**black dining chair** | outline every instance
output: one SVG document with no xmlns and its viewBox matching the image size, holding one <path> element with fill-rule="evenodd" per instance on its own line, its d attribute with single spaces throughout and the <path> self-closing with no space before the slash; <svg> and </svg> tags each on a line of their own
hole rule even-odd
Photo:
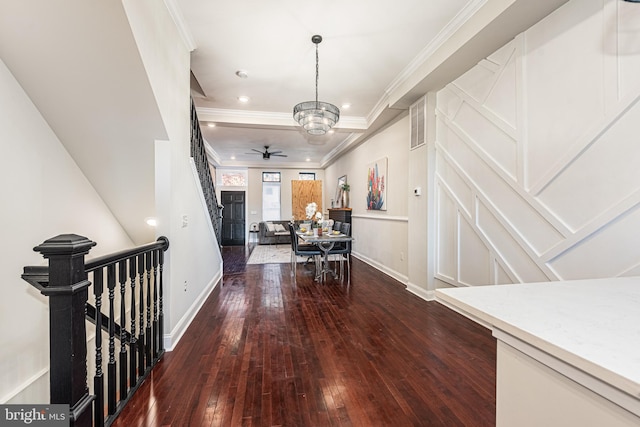
<svg viewBox="0 0 640 427">
<path fill-rule="evenodd" d="M 336 231 L 340 231 L 341 229 L 342 222 L 340 221 L 335 221 L 333 225 L 332 229 Z"/>
<path fill-rule="evenodd" d="M 296 235 L 295 228 L 293 224 L 289 224 L 289 228 L 291 237 L 291 275 L 295 276 L 297 267 L 297 256 L 308 257 L 313 257 L 320 256 L 323 254 L 320 250 L 316 245 L 312 244 L 300 244 L 298 241 L 298 236 Z M 317 270 L 318 264 L 316 261 L 316 275 L 318 274 Z"/>
<path fill-rule="evenodd" d="M 352 224 L 344 222 L 346 223 L 342 223 L 340 230 L 342 234 L 349 235 L 350 235 L 350 227 L 351 225 Z"/>
</svg>

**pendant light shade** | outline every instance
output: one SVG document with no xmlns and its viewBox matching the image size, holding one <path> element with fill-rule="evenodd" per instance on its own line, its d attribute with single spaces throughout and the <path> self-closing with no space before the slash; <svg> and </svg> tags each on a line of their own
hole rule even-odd
<svg viewBox="0 0 640 427">
<path fill-rule="evenodd" d="M 334 105 L 326 102 L 318 101 L 319 60 L 318 50 L 318 46 L 322 39 L 321 35 L 314 35 L 311 40 L 316 46 L 316 70 L 315 101 L 307 101 L 296 104 L 293 110 L 293 119 L 311 135 L 324 135 L 329 130 L 338 122 L 340 115 L 340 110 Z"/>
</svg>

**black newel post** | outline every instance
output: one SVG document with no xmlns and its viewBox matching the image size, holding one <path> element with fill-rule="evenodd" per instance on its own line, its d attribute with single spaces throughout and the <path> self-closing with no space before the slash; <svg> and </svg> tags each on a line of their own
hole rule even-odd
<svg viewBox="0 0 640 427">
<path fill-rule="evenodd" d="M 77 427 L 92 426 L 91 403 L 94 397 L 89 394 L 87 383 L 87 356 L 85 314 L 85 307 L 88 297 L 89 282 L 84 267 L 84 257 L 96 243 L 82 236 L 71 234 L 64 234 L 49 239 L 33 249 L 49 260 L 49 284 L 40 292 L 49 297 L 50 317 L 50 395 L 51 403 L 71 404 L 71 425 Z"/>
</svg>

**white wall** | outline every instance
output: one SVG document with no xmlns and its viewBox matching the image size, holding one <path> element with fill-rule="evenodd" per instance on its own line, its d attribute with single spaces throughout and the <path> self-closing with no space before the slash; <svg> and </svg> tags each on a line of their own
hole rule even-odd
<svg viewBox="0 0 640 427">
<path fill-rule="evenodd" d="M 48 403 L 48 308 L 46 299 L 20 278 L 23 266 L 44 264 L 44 260 L 31 249 L 46 239 L 61 233 L 74 233 L 84 235 L 97 242 L 89 257 L 97 256 L 131 247 L 133 243 L 58 139 L 4 63 L 0 61 L 0 144 L 3 154 L 0 158 L 0 171 L 3 205 L 0 213 L 4 242 L 0 260 L 0 273 L 3 285 L 0 308 L 0 403 Z M 163 3 L 148 1 L 124 3 L 169 137 L 168 141 L 156 141 L 155 166 L 155 187 L 156 215 L 161 223 L 155 234 L 168 236 L 171 243 L 165 266 L 165 345 L 171 347 L 181 335 L 199 306 L 221 277 L 222 261 L 202 200 L 198 181 L 189 157 L 190 124 L 189 77 L 189 52 L 184 46 Z M 183 228 L 182 219 L 186 215 L 189 225 Z M 68 119 L 72 123 L 76 118 L 70 115 Z M 140 227 L 147 227 L 141 220 Z"/>
<path fill-rule="evenodd" d="M 164 3 L 151 0 L 126 0 L 123 2 L 130 23 L 169 137 L 169 141 L 157 141 L 156 146 L 156 214 L 159 219 L 157 234 L 167 236 L 171 242 L 167 258 L 166 279 L 165 344 L 169 350 L 175 345 L 205 299 L 222 278 L 222 261 L 218 245 L 203 201 L 199 182 L 190 158 L 190 53 L 182 41 Z"/>
<path fill-rule="evenodd" d="M 637 138 L 640 120 L 640 49 L 637 42 L 640 31 L 640 6 L 615 0 L 573 0 L 519 36 L 438 93 L 437 106 L 437 171 L 436 175 L 437 235 L 436 277 L 455 286 L 640 275 L 640 145 Z"/>
<path fill-rule="evenodd" d="M 408 201 L 413 188 L 409 184 L 409 117 L 404 115 L 354 149 L 342 156 L 325 170 L 326 182 L 325 186 L 324 203 L 330 206 L 330 200 L 334 197 L 338 178 L 346 174 L 350 188 L 350 206 L 352 210 L 352 233 L 355 239 L 352 249 L 354 255 L 381 270 L 405 284 L 408 284 L 408 242 L 409 236 Z M 369 164 L 387 156 L 388 162 L 387 191 L 387 211 L 368 211 L 366 206 L 367 182 L 367 168 Z M 419 238 L 427 232 L 423 229 L 410 231 Z"/>
<path fill-rule="evenodd" d="M 24 265 L 45 265 L 44 259 L 31 249 L 50 237 L 66 233 L 82 234 L 99 244 L 90 251 L 90 258 L 133 246 L 132 242 L 70 156 L 3 62 L 0 61 L 0 157 L 0 184 L 2 204 L 0 211 L 0 224 L 3 240 L 0 252 L 0 364 L 0 403 L 48 403 L 49 326 L 48 315 L 48 301 L 36 290 L 20 278 Z"/>
</svg>

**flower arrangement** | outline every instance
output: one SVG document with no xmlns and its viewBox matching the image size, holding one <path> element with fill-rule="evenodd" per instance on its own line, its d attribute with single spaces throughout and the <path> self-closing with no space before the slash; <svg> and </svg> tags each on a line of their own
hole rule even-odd
<svg viewBox="0 0 640 427">
<path fill-rule="evenodd" d="M 314 202 L 307 204 L 306 208 L 305 209 L 306 218 L 310 220 L 313 219 L 314 215 L 316 214 L 317 208 L 317 204 Z"/>
<path fill-rule="evenodd" d="M 317 210 L 317 203 L 313 202 L 306 205 L 305 211 L 307 219 L 312 220 L 312 228 L 317 229 L 321 229 L 322 227 L 323 216 L 321 212 Z"/>
</svg>

